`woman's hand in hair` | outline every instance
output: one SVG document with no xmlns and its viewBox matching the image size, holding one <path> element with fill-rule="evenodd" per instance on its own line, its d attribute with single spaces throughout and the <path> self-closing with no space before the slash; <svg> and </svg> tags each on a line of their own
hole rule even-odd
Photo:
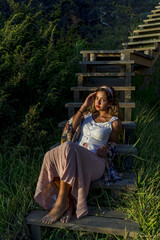
<svg viewBox="0 0 160 240">
<path fill-rule="evenodd" d="M 87 108 L 91 106 L 97 93 L 98 92 L 94 92 L 90 94 L 89 94 L 85 101 L 84 100 L 83 106 L 85 106 Z"/>
</svg>

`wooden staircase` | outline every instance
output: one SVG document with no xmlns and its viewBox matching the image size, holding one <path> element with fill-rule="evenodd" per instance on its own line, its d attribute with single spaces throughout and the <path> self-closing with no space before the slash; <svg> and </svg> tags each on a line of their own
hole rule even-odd
<svg viewBox="0 0 160 240">
<path fill-rule="evenodd" d="M 123 155 L 129 159 L 131 158 L 128 156 L 137 154 L 137 150 L 132 141 L 132 131 L 136 129 L 136 125 L 133 118 L 133 113 L 135 106 L 135 104 L 132 99 L 132 95 L 135 90 L 135 86 L 132 86 L 132 77 L 139 75 L 144 76 L 144 78 L 148 77 L 152 75 L 152 68 L 160 53 L 160 4 L 151 12 L 152 14 L 147 16 L 147 19 L 143 21 L 144 23 L 138 26 L 138 30 L 133 31 L 133 36 L 128 37 L 128 42 L 121 44 L 125 49 L 115 50 L 85 50 L 80 52 L 82 55 L 82 61 L 80 61 L 82 68 L 82 73 L 76 73 L 76 77 L 78 78 L 78 86 L 71 88 L 75 100 L 65 105 L 68 109 L 68 117 L 70 118 L 80 107 L 89 92 L 93 92 L 99 86 L 105 85 L 114 87 L 119 97 L 121 107 L 123 115 L 123 121 L 122 121 L 124 136 L 124 141 L 118 144 L 117 155 Z M 79 220 L 74 219 L 68 224 L 63 224 L 58 222 L 54 224 L 50 225 L 50 227 L 60 227 L 87 231 L 113 234 L 122 236 L 126 239 L 137 236 L 139 230 L 137 223 L 123 220 L 125 217 L 122 213 L 120 218 L 117 211 L 113 219 L 113 210 L 109 210 L 105 216 L 100 216 L 96 217 L 91 214 L 86 218 Z M 104 185 L 103 180 L 99 180 L 90 185 L 94 188 L 103 188 L 115 191 L 123 190 L 124 191 L 133 191 L 136 187 L 135 175 L 130 172 L 125 172 L 122 181 L 114 183 L 109 186 Z M 45 212 L 39 212 L 32 212 L 27 218 L 27 223 L 31 225 L 33 237 L 33 239 L 40 239 L 40 226 L 44 226 L 41 219 Z M 65 126 L 66 120 L 57 125 L 62 128 Z"/>
</svg>

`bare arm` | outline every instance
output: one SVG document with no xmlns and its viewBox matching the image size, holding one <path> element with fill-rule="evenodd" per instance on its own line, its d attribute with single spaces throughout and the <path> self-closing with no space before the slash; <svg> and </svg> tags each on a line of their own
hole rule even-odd
<svg viewBox="0 0 160 240">
<path fill-rule="evenodd" d="M 121 121 L 119 120 L 117 120 L 113 122 L 112 125 L 112 131 L 110 135 L 109 141 L 107 142 L 112 142 L 117 143 L 119 135 L 121 131 L 122 127 Z M 107 157 L 108 153 L 108 151 L 110 147 L 106 145 L 102 145 L 99 149 L 98 147 L 97 154 L 97 155 L 103 158 Z"/>
<path fill-rule="evenodd" d="M 115 120 L 114 122 L 113 120 L 112 127 L 112 131 L 110 135 L 109 142 L 113 142 L 117 143 L 120 132 L 121 134 L 122 125 L 120 120 Z"/>
<path fill-rule="evenodd" d="M 89 106 L 91 106 L 94 100 L 94 96 L 96 95 L 96 92 L 89 94 L 89 96 L 88 96 L 83 104 L 79 110 L 78 110 L 73 119 L 73 121 L 72 125 L 73 131 L 75 131 L 79 124 L 81 119 L 82 119 L 84 114 Z"/>
</svg>

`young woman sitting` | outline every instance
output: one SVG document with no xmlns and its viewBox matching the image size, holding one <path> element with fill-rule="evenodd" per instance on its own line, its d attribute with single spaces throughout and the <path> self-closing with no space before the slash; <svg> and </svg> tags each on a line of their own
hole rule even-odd
<svg viewBox="0 0 160 240">
<path fill-rule="evenodd" d="M 72 127 L 73 135 L 81 124 L 81 130 L 77 139 L 73 141 L 66 141 L 59 146 L 52 149 L 45 154 L 34 197 L 35 201 L 41 206 L 47 210 L 50 210 L 48 214 L 42 218 L 43 223 L 51 224 L 59 220 L 64 223 L 70 221 L 74 207 L 76 210 L 77 219 L 88 214 L 87 204 L 86 200 L 91 182 L 101 178 L 105 171 L 105 167 L 109 168 L 109 163 L 107 159 L 109 155 L 110 147 L 116 145 L 121 129 L 121 122 L 119 118 L 119 107 L 116 93 L 112 87 L 102 86 L 88 96 L 73 118 Z M 87 111 L 92 105 L 92 113 Z"/>
</svg>

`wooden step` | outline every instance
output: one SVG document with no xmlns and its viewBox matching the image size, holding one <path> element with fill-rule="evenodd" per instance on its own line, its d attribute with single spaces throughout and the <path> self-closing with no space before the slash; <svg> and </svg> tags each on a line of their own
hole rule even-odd
<svg viewBox="0 0 160 240">
<path fill-rule="evenodd" d="M 127 37 L 132 40 L 136 40 L 139 39 L 137 40 L 141 39 L 152 38 L 150 39 L 155 38 L 159 38 L 160 37 L 160 33 L 156 33 L 154 34 L 141 35 L 133 36 Z"/>
<path fill-rule="evenodd" d="M 124 215 L 120 212 L 114 210 L 104 209 L 100 211 L 96 208 L 92 208 L 88 207 L 89 212 L 88 216 L 84 217 L 78 220 L 74 214 L 69 223 L 61 223 L 58 219 L 58 221 L 52 224 L 46 224 L 42 222 L 42 218 L 47 214 L 48 214 L 48 211 L 40 210 L 32 210 L 28 216 L 26 218 L 26 223 L 31 226 L 31 229 L 32 239 L 37 240 L 41 240 L 41 231 L 40 227 L 42 226 L 44 227 L 57 228 L 61 228 L 71 230 L 76 230 L 80 231 L 93 232 L 107 234 L 111 234 L 125 237 L 125 239 L 138 237 L 139 232 L 139 228 L 137 223 L 132 220 L 133 221 L 127 220 L 126 221 L 125 215 Z"/>
<path fill-rule="evenodd" d="M 143 20 L 144 23 L 153 22 L 157 22 L 158 21 L 159 23 L 160 19 L 160 18 L 152 18 L 154 19 L 149 19 Z"/>
<path fill-rule="evenodd" d="M 154 46 L 152 47 L 135 47 L 133 48 L 137 51 L 146 52 L 151 52 L 152 54 L 152 51 L 158 51 L 158 47 Z M 130 50 L 130 49 L 129 48 L 129 50 Z M 151 54 L 151 56 L 152 56 L 152 55 Z"/>
<path fill-rule="evenodd" d="M 150 15 L 147 15 L 148 18 L 151 18 L 160 17 L 160 13 L 154 13 Z"/>
<path fill-rule="evenodd" d="M 110 72 L 105 72 L 103 73 L 99 72 L 95 72 L 93 73 L 76 73 L 75 76 L 90 77 L 124 77 L 126 76 L 126 72 L 112 72 L 114 73 Z M 127 73 L 127 77 L 128 75 L 129 74 L 129 76 L 135 76 L 135 73 L 133 72 L 130 73 Z"/>
<path fill-rule="evenodd" d="M 134 61 L 81 61 L 78 63 L 85 65 L 121 65 L 134 64 Z"/>
<path fill-rule="evenodd" d="M 121 108 L 135 108 L 135 103 L 133 102 L 119 102 L 120 109 Z M 80 108 L 83 103 L 79 102 L 69 102 L 71 103 L 67 103 L 66 102 L 65 107 L 72 108 Z"/>
<path fill-rule="evenodd" d="M 140 56 L 142 55 L 131 54 L 130 57 L 130 59 L 134 61 L 134 63 L 139 65 L 147 67 L 151 67 L 152 65 L 152 61 L 153 57 L 148 55 Z"/>
<path fill-rule="evenodd" d="M 96 91 L 97 87 L 71 87 L 71 91 L 89 91 L 93 92 Z M 114 90 L 117 91 L 125 91 L 129 90 L 134 91 L 135 90 L 135 86 L 113 86 Z"/>
<path fill-rule="evenodd" d="M 160 40 L 148 40 L 150 41 L 145 40 L 147 41 L 134 42 L 122 43 L 123 46 L 130 46 L 134 45 L 132 46 L 137 45 L 145 45 L 147 44 L 150 45 L 148 44 L 152 45 L 160 43 Z"/>
<path fill-rule="evenodd" d="M 156 31 L 160 32 L 160 28 L 147 28 L 149 29 L 137 30 L 132 31 L 136 34 L 138 33 L 138 34 L 142 33 L 143 35 L 143 33 L 152 32 L 156 32 Z"/>
<path fill-rule="evenodd" d="M 95 181 L 91 183 L 91 188 L 98 188 L 112 190 L 119 190 L 132 191 L 136 189 L 136 177 L 134 173 L 123 173 L 123 175 L 122 180 L 118 181 L 117 181 L 114 183 L 108 184 L 110 185 L 105 184 L 103 179 L 100 179 Z"/>
<path fill-rule="evenodd" d="M 157 10 L 153 10 L 150 12 L 155 13 L 160 12 L 160 9 L 155 9 Z"/>
<path fill-rule="evenodd" d="M 143 28 L 150 28 L 154 27 L 152 28 L 159 26 L 160 26 L 160 22 L 156 23 L 151 23 L 139 25 L 138 28 L 142 29 Z"/>
<path fill-rule="evenodd" d="M 160 7 L 160 6 L 157 6 L 154 8 L 159 9 Z"/>
<path fill-rule="evenodd" d="M 133 121 L 122 121 L 122 126 L 124 129 L 135 130 L 136 128 L 136 123 Z M 65 120 L 60 122 L 59 121 L 58 126 L 60 128 L 64 128 L 67 122 L 67 120 Z"/>
</svg>

